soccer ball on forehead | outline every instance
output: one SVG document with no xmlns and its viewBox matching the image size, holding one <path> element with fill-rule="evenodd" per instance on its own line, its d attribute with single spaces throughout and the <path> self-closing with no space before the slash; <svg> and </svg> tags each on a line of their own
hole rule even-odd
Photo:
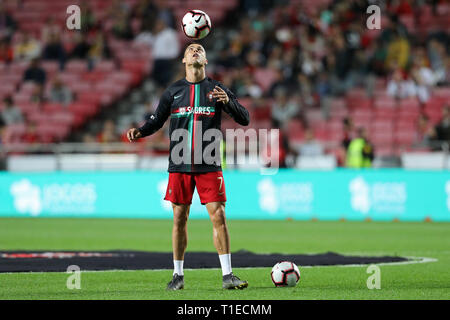
<svg viewBox="0 0 450 320">
<path fill-rule="evenodd" d="M 276 264 L 272 269 L 271 273 L 271 277 L 272 281 L 276 287 L 293 287 L 297 284 L 300 279 L 300 272 L 298 268 L 294 263 L 287 261 L 283 261 Z"/>
<path fill-rule="evenodd" d="M 192 39 L 197 40 L 201 39 L 205 37 L 210 33 L 211 27 L 211 22 L 209 16 L 204 12 L 200 10 L 191 10 L 185 14 L 182 20 L 182 29 L 186 36 Z"/>
</svg>

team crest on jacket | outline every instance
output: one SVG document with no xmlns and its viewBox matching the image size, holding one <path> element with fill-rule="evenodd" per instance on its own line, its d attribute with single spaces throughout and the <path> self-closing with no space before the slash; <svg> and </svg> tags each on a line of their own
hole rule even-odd
<svg viewBox="0 0 450 320">
<path fill-rule="evenodd" d="M 207 93 L 207 98 L 211 103 L 213 100 L 213 91 L 211 91 Z"/>
</svg>

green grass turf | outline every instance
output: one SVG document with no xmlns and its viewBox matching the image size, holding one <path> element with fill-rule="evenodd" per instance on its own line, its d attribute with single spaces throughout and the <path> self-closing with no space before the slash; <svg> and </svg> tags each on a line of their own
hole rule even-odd
<svg viewBox="0 0 450 320">
<path fill-rule="evenodd" d="M 84 272 L 81 276 L 81 290 L 67 290 L 66 285 L 67 273 L 0 273 L 0 299 L 226 299 L 391 299 L 450 299 L 450 224 L 446 223 L 361 222 L 287 221 L 245 221 L 233 220 L 228 222 L 230 231 L 232 251 L 243 249 L 259 253 L 321 253 L 332 251 L 347 254 L 414 256 L 437 258 L 438 262 L 406 265 L 381 266 L 381 290 L 369 290 L 366 286 L 367 276 L 366 267 L 328 267 L 300 268 L 303 277 L 296 288 L 275 288 L 270 281 L 270 268 L 233 269 L 237 275 L 249 281 L 249 288 L 241 291 L 225 291 L 221 289 L 221 273 L 219 269 L 185 270 L 185 290 L 169 293 L 164 289 L 171 276 L 172 270 L 151 271 Z M 24 219 L 2 218 L 0 222 L 0 250 L 20 249 L 25 250 L 102 250 L 125 249 L 155 251 L 171 251 L 171 220 L 91 219 Z M 189 233 L 188 251 L 213 251 L 211 223 L 207 220 L 191 220 L 188 225 Z M 167 261 L 169 268 L 173 262 Z"/>
</svg>

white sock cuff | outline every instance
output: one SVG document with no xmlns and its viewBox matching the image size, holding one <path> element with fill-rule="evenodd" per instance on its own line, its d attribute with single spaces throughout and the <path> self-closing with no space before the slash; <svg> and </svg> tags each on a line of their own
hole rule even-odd
<svg viewBox="0 0 450 320">
<path fill-rule="evenodd" d="M 222 274 L 225 275 L 229 274 L 232 272 L 231 261 L 231 254 L 229 253 L 230 254 L 225 254 L 219 255 L 219 258 L 222 270 Z"/>
<path fill-rule="evenodd" d="M 173 260 L 174 266 L 174 270 L 173 274 L 177 273 L 179 275 L 184 275 L 183 268 L 184 260 Z"/>
</svg>

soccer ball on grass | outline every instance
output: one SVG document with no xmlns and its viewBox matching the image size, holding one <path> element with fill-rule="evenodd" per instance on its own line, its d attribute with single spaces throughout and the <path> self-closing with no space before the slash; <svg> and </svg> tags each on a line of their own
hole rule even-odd
<svg viewBox="0 0 450 320">
<path fill-rule="evenodd" d="M 283 261 L 276 264 L 272 269 L 271 273 L 271 277 L 272 281 L 276 287 L 293 287 L 297 284 L 300 279 L 300 272 L 298 268 L 294 263 L 287 261 Z"/>
</svg>

